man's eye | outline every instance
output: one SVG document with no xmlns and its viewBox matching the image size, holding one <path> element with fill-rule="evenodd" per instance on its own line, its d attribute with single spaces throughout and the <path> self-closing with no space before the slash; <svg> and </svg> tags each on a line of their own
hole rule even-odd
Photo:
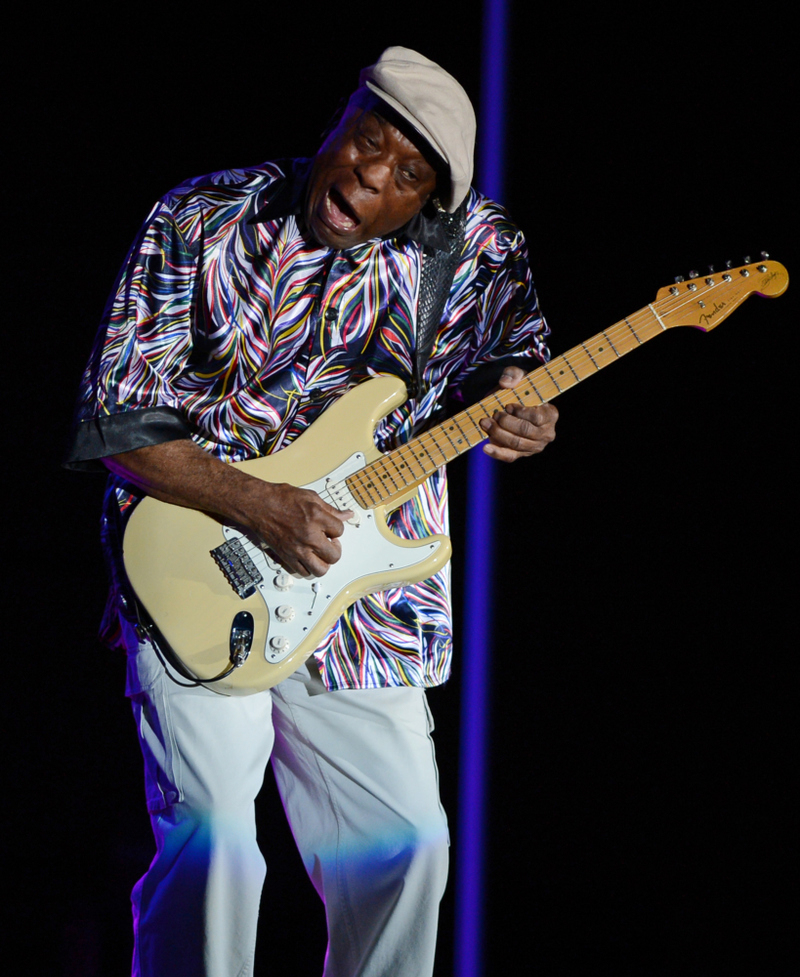
<svg viewBox="0 0 800 977">
<path fill-rule="evenodd" d="M 377 143 L 374 138 L 360 131 L 357 135 L 357 141 L 362 149 L 375 150 L 377 147 Z"/>
</svg>

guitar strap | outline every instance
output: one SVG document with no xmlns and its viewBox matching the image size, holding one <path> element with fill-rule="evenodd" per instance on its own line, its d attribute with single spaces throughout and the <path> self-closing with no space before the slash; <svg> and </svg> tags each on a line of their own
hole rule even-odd
<svg viewBox="0 0 800 977">
<path fill-rule="evenodd" d="M 451 290 L 454 277 L 464 247 L 466 220 L 466 200 L 453 214 L 439 210 L 438 218 L 447 240 L 449 250 L 443 251 L 426 245 L 423 249 L 417 319 L 416 343 L 414 373 L 409 389 L 409 395 L 417 399 L 426 393 L 428 386 L 423 380 L 423 375 L 432 351 L 436 334 Z"/>
</svg>

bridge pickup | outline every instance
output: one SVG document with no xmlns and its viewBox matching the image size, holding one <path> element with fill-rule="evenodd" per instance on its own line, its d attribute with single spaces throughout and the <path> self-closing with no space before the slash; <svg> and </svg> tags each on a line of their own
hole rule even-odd
<svg viewBox="0 0 800 977">
<path fill-rule="evenodd" d="M 263 577 L 253 561 L 246 551 L 240 539 L 234 538 L 224 543 L 210 551 L 212 556 L 239 597 L 243 600 L 255 593 L 257 586 L 263 582 Z"/>
</svg>

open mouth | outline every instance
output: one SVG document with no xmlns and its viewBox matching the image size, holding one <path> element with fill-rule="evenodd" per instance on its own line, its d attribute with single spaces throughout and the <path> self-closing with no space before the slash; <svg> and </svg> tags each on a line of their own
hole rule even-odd
<svg viewBox="0 0 800 977">
<path fill-rule="evenodd" d="M 360 223 L 360 219 L 348 202 L 335 186 L 330 188 L 324 199 L 324 217 L 326 222 L 334 231 L 347 232 L 354 230 Z"/>
</svg>

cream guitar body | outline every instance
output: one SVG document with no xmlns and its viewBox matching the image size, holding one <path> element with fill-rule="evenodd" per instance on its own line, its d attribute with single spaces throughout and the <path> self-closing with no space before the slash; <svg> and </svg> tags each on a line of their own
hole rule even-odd
<svg viewBox="0 0 800 977">
<path fill-rule="evenodd" d="M 447 562 L 452 548 L 444 535 L 406 542 L 389 530 L 385 516 L 413 494 L 434 471 L 487 438 L 479 422 L 509 404 L 533 406 L 547 402 L 672 327 L 687 326 L 708 332 L 730 315 L 750 294 L 777 297 L 789 286 L 785 267 L 765 259 L 662 288 L 650 304 L 528 374 L 514 389 L 497 392 L 384 455 L 374 447 L 374 430 L 380 420 L 406 399 L 405 385 L 397 378 L 379 377 L 349 391 L 293 443 L 276 454 L 236 466 L 257 478 L 311 488 L 340 510 L 352 510 L 356 516 L 343 530 L 341 559 L 322 578 L 310 579 L 287 574 L 252 537 L 205 514 L 145 498 L 131 515 L 123 541 L 125 567 L 142 611 L 143 624 L 155 642 L 187 677 L 225 694 L 249 694 L 277 685 L 315 651 L 337 619 L 359 596 L 427 579 Z"/>
<path fill-rule="evenodd" d="M 277 454 L 236 465 L 249 474 L 270 482 L 285 482 L 314 490 L 333 505 L 356 513 L 341 537 L 342 557 L 322 578 L 306 578 L 286 573 L 252 538 L 206 514 L 145 498 L 132 514 L 125 533 L 123 551 L 126 571 L 135 593 L 158 630 L 160 647 L 188 676 L 207 681 L 226 672 L 230 667 L 232 632 L 252 631 L 246 661 L 209 686 L 226 694 L 247 694 L 271 687 L 296 670 L 317 647 L 341 614 L 360 596 L 429 578 L 449 560 L 451 543 L 445 535 L 410 541 L 398 538 L 386 525 L 386 515 L 416 490 L 417 483 L 389 504 L 364 509 L 349 493 L 345 478 L 381 457 L 372 437 L 378 421 L 406 399 L 405 385 L 397 378 L 381 377 L 351 389 L 294 442 Z M 239 596 L 237 583 L 242 591 L 252 590 L 248 596 Z"/>
</svg>

